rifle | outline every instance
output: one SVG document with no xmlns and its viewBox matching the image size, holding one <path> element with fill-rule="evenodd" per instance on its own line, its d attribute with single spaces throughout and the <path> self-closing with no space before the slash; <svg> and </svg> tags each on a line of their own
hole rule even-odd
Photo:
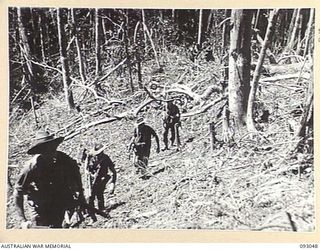
<svg viewBox="0 0 320 250">
<path fill-rule="evenodd" d="M 92 190 L 91 184 L 91 179 L 90 175 L 89 166 L 90 155 L 87 154 L 85 157 L 84 164 L 83 163 L 85 179 L 84 182 L 84 194 L 87 200 L 91 196 Z"/>
<path fill-rule="evenodd" d="M 104 217 L 105 218 L 109 218 L 110 216 L 106 213 L 102 211 L 87 203 L 84 198 L 76 198 L 78 199 L 74 199 L 74 208 L 70 210 L 69 209 L 65 211 L 64 219 L 63 228 L 75 227 L 80 225 L 85 219 L 85 216 L 82 214 L 84 213 L 89 215 L 93 221 L 97 221 L 96 214 L 97 214 Z M 77 216 L 76 220 L 72 219 L 76 213 L 76 217 Z"/>
<path fill-rule="evenodd" d="M 77 200 L 79 205 L 83 208 L 88 210 L 90 212 L 94 214 L 97 214 L 105 218 L 109 218 L 110 217 L 109 214 L 106 213 L 100 210 L 89 204 L 83 200 Z"/>
<path fill-rule="evenodd" d="M 70 210 L 66 210 L 64 222 L 65 220 L 66 224 L 67 225 L 73 227 L 78 225 L 82 222 L 83 222 L 85 217 L 84 213 L 90 216 L 93 221 L 97 221 L 96 214 L 97 214 L 105 218 L 110 218 L 109 214 L 106 213 L 94 207 L 94 206 L 87 203 L 83 196 L 73 200 L 74 204 L 74 208 Z M 79 220 L 75 223 L 72 222 L 71 219 L 73 217 L 74 213 L 78 213 Z M 72 213 L 70 215 L 68 211 Z"/>
<path fill-rule="evenodd" d="M 131 154 L 132 152 L 136 152 L 136 149 L 137 147 L 145 144 L 145 142 L 139 142 L 139 141 L 141 137 L 141 133 L 140 135 L 132 137 L 132 138 L 128 146 L 129 157 L 129 161 L 131 158 Z"/>
<path fill-rule="evenodd" d="M 174 125 L 175 133 L 176 133 L 177 147 L 180 148 L 181 144 L 179 130 L 178 128 L 181 127 L 181 123 L 179 123 L 181 122 L 177 123 Z"/>
<path fill-rule="evenodd" d="M 102 161 L 97 162 L 99 163 L 94 163 L 97 164 L 99 166 L 97 170 L 96 168 L 96 172 L 94 174 L 93 179 L 90 184 L 92 185 L 92 188 L 94 186 L 96 182 L 98 177 L 101 170 L 101 167 L 100 162 Z M 89 175 L 90 177 L 90 174 Z"/>
<path fill-rule="evenodd" d="M 134 141 L 134 137 L 133 137 L 130 142 L 128 146 L 129 160 L 131 160 L 131 156 L 132 152 L 135 152 L 136 150 L 135 142 Z"/>
</svg>

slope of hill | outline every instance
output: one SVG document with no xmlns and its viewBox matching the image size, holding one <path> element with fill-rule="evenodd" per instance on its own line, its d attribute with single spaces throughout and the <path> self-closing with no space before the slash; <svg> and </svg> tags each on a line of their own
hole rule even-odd
<svg viewBox="0 0 320 250">
<path fill-rule="evenodd" d="M 267 110 L 270 114 L 267 122 L 257 119 L 260 131 L 257 135 L 246 133 L 235 135 L 234 143 L 223 143 L 221 121 L 216 118 L 221 108 L 221 102 L 204 112 L 183 118 L 181 132 L 182 148 L 156 153 L 154 141 L 148 171 L 150 178 L 146 180 L 141 179 L 136 173 L 127 149 L 127 145 L 133 132 L 134 122 L 130 115 L 115 120 L 115 121 L 82 129 L 80 133 L 65 141 L 58 149 L 78 160 L 84 147 L 92 147 L 94 142 L 99 141 L 109 146 L 105 151 L 115 163 L 118 174 L 118 178 L 115 194 L 111 196 L 105 193 L 107 207 L 110 211 L 110 219 L 99 218 L 90 228 L 203 229 L 228 230 L 240 230 L 313 231 L 315 223 L 313 149 L 305 150 L 300 153 L 290 154 L 290 150 L 297 144 L 298 140 L 292 131 L 297 128 L 301 116 L 300 105 L 304 105 L 309 81 L 303 78 L 298 82 L 295 78 L 278 80 L 274 83 L 264 82 L 257 100 L 259 110 Z M 142 90 L 132 94 L 125 91 L 126 83 L 120 81 L 116 78 L 111 78 L 102 84 L 106 96 L 122 100 L 124 104 L 109 104 L 101 100 L 95 100 L 92 95 L 83 95 L 82 89 L 74 88 L 75 95 L 80 101 L 81 113 L 74 111 L 68 112 L 61 93 L 52 93 L 43 98 L 43 102 L 36 110 L 40 123 L 47 125 L 50 130 L 62 135 L 90 123 L 131 111 L 147 100 L 148 94 Z M 164 89 L 179 86 L 186 86 L 199 96 L 210 86 L 215 85 L 219 87 L 219 67 L 214 63 L 189 64 L 182 55 L 167 54 L 165 72 L 157 75 L 150 75 L 151 67 L 146 67 L 144 74 L 150 76 L 150 82 L 159 85 L 156 94 Z M 25 113 L 16 111 L 11 116 L 10 124 L 8 176 L 10 183 L 14 182 L 24 160 L 29 157 L 25 153 L 29 146 L 36 127 L 32 110 Z M 161 104 L 155 102 L 142 109 L 139 115 L 146 117 L 146 122 L 156 130 L 161 140 L 163 130 Z M 213 94 L 209 99 L 204 101 L 181 97 L 180 107 L 186 115 L 198 110 L 217 98 L 220 94 Z M 16 228 L 20 225 L 16 220 L 11 194 L 13 189 L 8 187 L 7 228 Z M 216 121 L 217 143 L 212 151 L 210 143 L 209 122 Z M 79 227 L 89 228 L 85 220 Z M 283 75 L 285 72 L 276 72 L 273 77 Z"/>
</svg>

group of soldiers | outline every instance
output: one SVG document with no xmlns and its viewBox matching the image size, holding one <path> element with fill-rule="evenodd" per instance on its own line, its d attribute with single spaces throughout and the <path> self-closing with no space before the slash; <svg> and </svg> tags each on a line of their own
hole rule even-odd
<svg viewBox="0 0 320 250">
<path fill-rule="evenodd" d="M 78 162 L 66 154 L 57 150 L 58 146 L 63 142 L 64 137 L 57 137 L 45 131 L 38 131 L 34 140 L 33 144 L 27 153 L 34 156 L 28 161 L 27 161 L 16 182 L 13 194 L 18 216 L 21 221 L 21 228 L 24 229 L 34 227 L 53 228 L 72 227 L 84 220 L 85 216 L 90 216 L 92 223 L 96 221 L 96 213 L 106 217 L 104 195 L 107 183 L 110 187 L 110 194 L 114 193 L 117 176 L 115 165 L 108 155 L 103 151 L 107 148 L 102 144 L 97 144 L 90 150 L 84 150 L 81 161 L 86 167 L 87 175 L 89 178 L 89 184 L 90 192 L 85 194 Z M 133 137 L 129 145 L 129 149 L 135 153 L 134 164 L 137 173 L 141 173 L 143 179 L 147 174 L 147 167 L 151 149 L 151 138 L 154 137 L 157 144 L 157 152 L 160 153 L 160 145 L 158 136 L 153 128 L 145 124 L 143 117 L 137 119 Z M 180 112 L 178 107 L 170 100 L 166 106 L 166 110 L 164 120 L 164 131 L 163 136 L 164 146 L 163 150 L 169 150 L 168 139 L 168 134 L 171 130 L 171 145 L 173 145 L 176 138 L 179 145 L 179 139 L 178 128 L 180 125 Z M 27 201 L 31 209 L 31 215 L 26 216 L 24 204 L 24 196 L 27 195 Z M 98 209 L 95 208 L 95 199 L 97 199 Z M 73 216 L 78 219 L 72 220 Z"/>
</svg>

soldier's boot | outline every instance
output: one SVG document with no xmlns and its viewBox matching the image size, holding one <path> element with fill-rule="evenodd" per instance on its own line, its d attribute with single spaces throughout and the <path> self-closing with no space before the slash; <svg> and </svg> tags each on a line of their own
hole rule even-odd
<svg viewBox="0 0 320 250">
<path fill-rule="evenodd" d="M 174 141 L 175 143 L 175 136 L 176 138 L 175 133 L 175 125 L 173 125 L 173 127 L 171 129 L 171 136 L 170 140 L 171 142 L 171 147 L 174 147 L 175 145 Z"/>
<path fill-rule="evenodd" d="M 165 132 L 163 140 L 165 147 L 161 150 L 164 151 L 169 149 L 168 146 L 168 137 L 167 139 L 168 134 L 166 133 Z"/>
<path fill-rule="evenodd" d="M 165 146 L 163 149 L 162 147 L 162 151 L 169 150 L 168 146 L 168 142 L 167 143 L 166 141 Z"/>
<path fill-rule="evenodd" d="M 106 210 L 105 209 L 104 200 L 103 197 L 101 200 L 101 197 L 98 201 L 98 209 L 102 211 Z"/>
</svg>

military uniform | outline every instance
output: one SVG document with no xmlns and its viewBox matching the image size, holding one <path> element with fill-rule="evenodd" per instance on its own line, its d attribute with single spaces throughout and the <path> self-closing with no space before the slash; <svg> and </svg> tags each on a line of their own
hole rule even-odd
<svg viewBox="0 0 320 250">
<path fill-rule="evenodd" d="M 108 172 L 110 170 L 112 173 L 112 179 L 111 181 L 114 185 L 116 181 L 116 175 L 115 166 L 110 157 L 102 152 L 101 153 L 97 155 L 92 157 L 89 164 L 89 171 L 91 175 L 92 190 L 91 194 L 89 198 L 89 204 L 93 206 L 95 198 L 97 198 L 98 202 L 98 207 L 101 211 L 105 209 L 104 200 L 104 192 L 106 185 L 110 179 L 111 177 Z"/>
<path fill-rule="evenodd" d="M 42 155 L 35 155 L 24 167 L 16 183 L 15 188 L 17 199 L 24 195 L 27 195 L 28 203 L 32 209 L 32 221 L 38 226 L 46 226 L 56 228 L 62 227 L 65 211 L 75 207 L 75 199 L 83 194 L 81 179 L 77 162 L 65 154 L 59 151 L 57 151 L 53 159 L 49 159 Z"/>
<path fill-rule="evenodd" d="M 145 125 L 143 121 L 140 121 L 140 123 L 134 130 L 134 135 L 133 139 L 135 146 L 135 153 L 136 157 L 135 162 L 134 164 L 137 169 L 138 172 L 142 172 L 144 175 L 147 166 L 150 155 L 151 145 L 151 139 L 153 136 L 156 140 L 157 146 L 157 151 L 158 153 L 160 149 L 159 140 L 158 136 L 154 130 L 154 129 L 147 125 Z"/>
<path fill-rule="evenodd" d="M 168 136 L 169 130 L 171 131 L 171 135 L 170 142 L 171 140 L 171 145 L 173 145 L 177 135 L 177 138 L 179 135 L 177 134 L 176 136 L 176 126 L 179 126 L 180 124 L 180 111 L 178 107 L 174 104 L 172 102 L 168 102 L 165 116 L 164 121 L 164 128 L 163 139 L 165 146 L 164 150 L 165 149 L 168 149 Z"/>
</svg>

